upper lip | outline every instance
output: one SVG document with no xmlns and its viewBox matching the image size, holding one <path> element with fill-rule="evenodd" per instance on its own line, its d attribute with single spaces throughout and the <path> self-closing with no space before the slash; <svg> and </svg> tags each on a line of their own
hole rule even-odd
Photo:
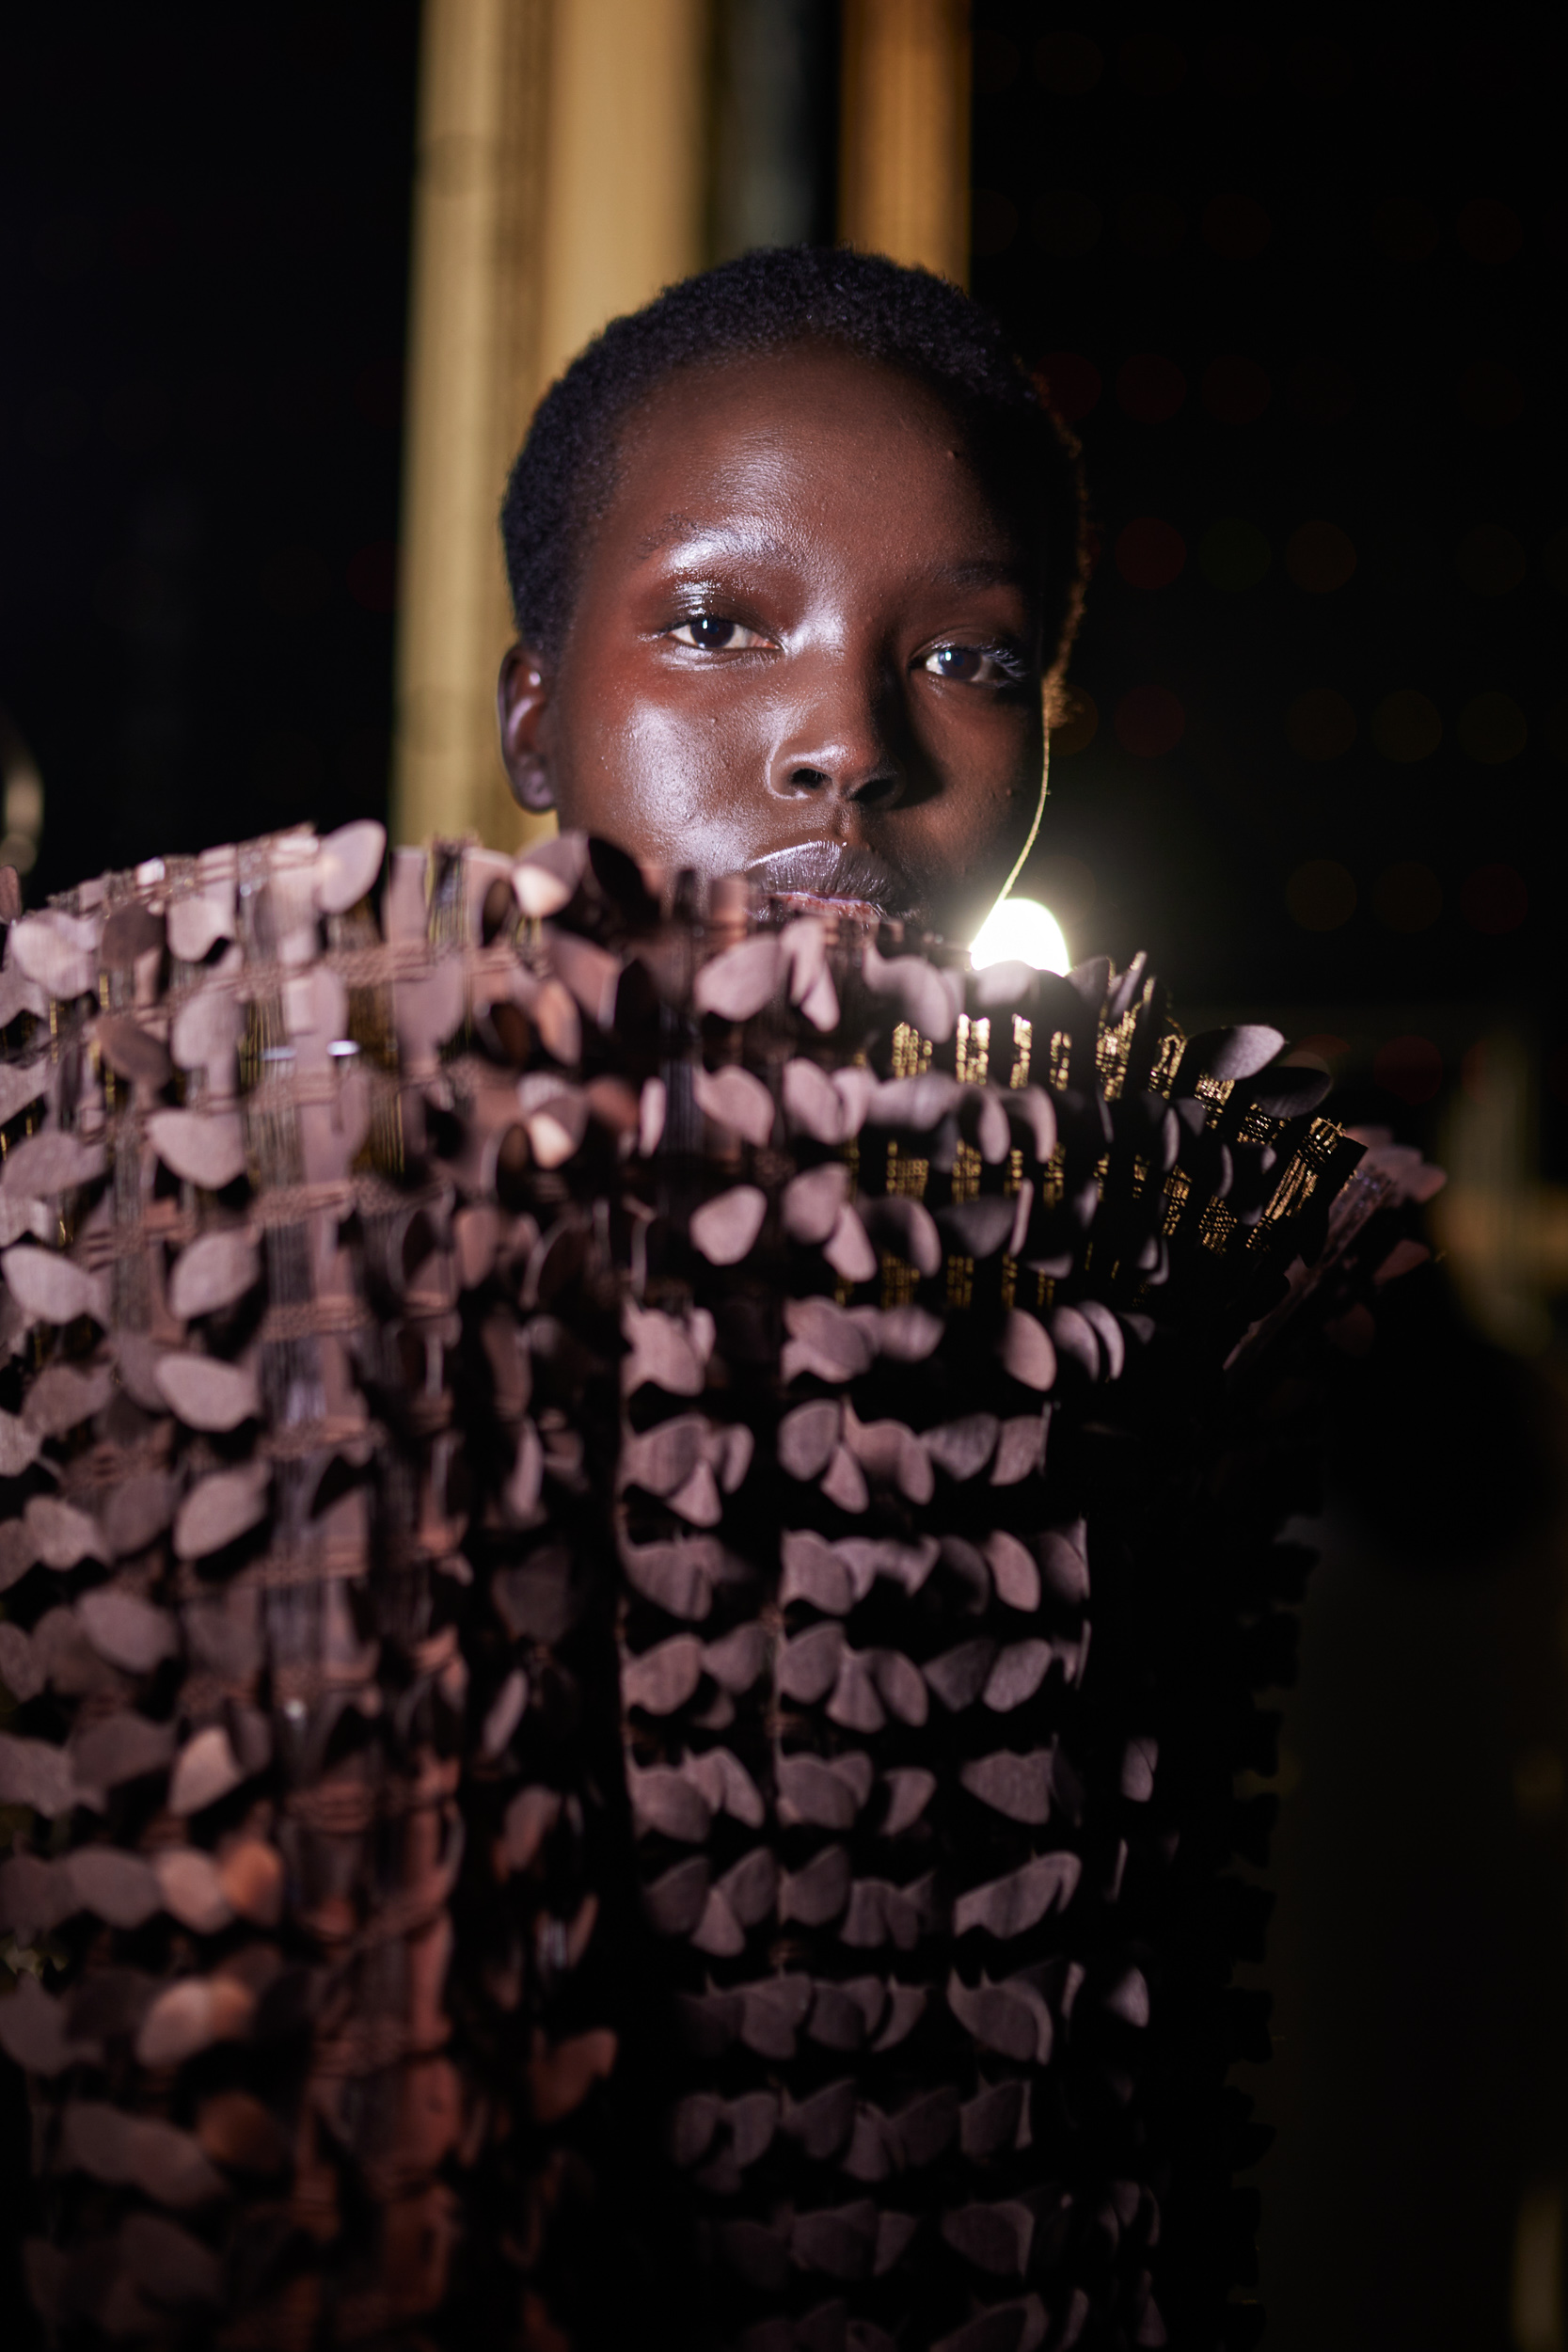
<svg viewBox="0 0 1568 2352">
<path fill-rule="evenodd" d="M 879 916 L 909 918 L 917 912 L 917 896 L 908 877 L 873 850 L 822 840 L 771 852 L 751 861 L 745 868 L 747 878 L 758 888 L 775 896 L 803 896 L 853 907 L 864 907 Z"/>
</svg>

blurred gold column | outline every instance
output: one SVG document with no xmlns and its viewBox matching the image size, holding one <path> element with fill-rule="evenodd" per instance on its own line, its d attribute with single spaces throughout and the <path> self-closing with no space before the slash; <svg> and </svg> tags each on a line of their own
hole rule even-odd
<svg viewBox="0 0 1568 2352">
<path fill-rule="evenodd" d="M 970 49 L 968 0 L 844 0 L 839 228 L 844 243 L 927 267 L 961 285 L 967 282 L 969 256 Z"/>
<path fill-rule="evenodd" d="M 703 266 L 706 149 L 707 7 L 705 0 L 555 0 L 550 79 L 538 385 L 540 391 L 608 319 L 641 306 L 663 286 Z"/>
<path fill-rule="evenodd" d="M 541 391 L 593 331 L 701 263 L 706 40 L 705 0 L 425 0 L 417 143 L 392 808 L 394 839 L 472 831 L 495 845 L 513 846 L 554 823 L 526 817 L 513 803 L 498 752 L 495 674 L 512 632 L 497 520 L 507 471 Z"/>
</svg>

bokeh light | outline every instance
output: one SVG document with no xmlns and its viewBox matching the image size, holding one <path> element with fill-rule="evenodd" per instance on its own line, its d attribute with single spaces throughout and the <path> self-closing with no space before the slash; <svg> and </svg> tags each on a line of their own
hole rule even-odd
<svg viewBox="0 0 1568 2352">
<path fill-rule="evenodd" d="M 0 838 L 0 864 L 12 867 L 18 875 L 27 875 L 37 864 L 44 821 L 45 799 L 42 778 L 30 751 L 4 709 L 0 707 L 0 783 L 3 787 L 0 813 L 3 818 L 3 834 Z"/>
<path fill-rule="evenodd" d="M 1370 725 L 1372 740 L 1384 756 L 1399 764 L 1415 764 L 1433 755 L 1441 744 L 1443 730 L 1441 715 L 1430 698 L 1417 690 L 1405 689 L 1385 697 L 1374 708 Z"/>
<path fill-rule="evenodd" d="M 1187 384 L 1180 366 L 1161 353 L 1142 353 L 1130 358 L 1117 372 L 1116 385 L 1117 403 L 1124 412 L 1141 422 L 1164 422 L 1175 416 L 1185 402 Z"/>
<path fill-rule="evenodd" d="M 1072 352 L 1053 352 L 1044 355 L 1036 364 L 1035 378 L 1057 414 L 1069 424 L 1075 423 L 1092 412 L 1101 396 L 1102 380 L 1099 370 L 1083 355 Z"/>
<path fill-rule="evenodd" d="M 1520 755 L 1528 743 L 1528 730 L 1525 713 L 1512 697 L 1501 691 L 1489 691 L 1469 699 L 1459 715 L 1456 730 L 1461 746 L 1469 757 L 1484 765 L 1502 765 Z"/>
<path fill-rule="evenodd" d="M 1292 700 L 1286 712 L 1286 736 L 1291 749 L 1300 758 L 1321 763 L 1342 756 L 1354 743 L 1358 730 L 1354 710 L 1346 697 L 1336 689 L 1323 687 L 1306 691 Z"/>
<path fill-rule="evenodd" d="M 1356 568 L 1356 549 L 1348 535 L 1339 526 L 1328 521 L 1315 519 L 1299 527 L 1286 542 L 1285 564 L 1288 575 L 1297 586 L 1312 594 L 1333 593 L 1347 584 Z"/>
<path fill-rule="evenodd" d="M 1465 370 L 1458 386 L 1459 406 L 1468 421 L 1487 429 L 1500 429 L 1515 421 L 1523 411 L 1526 400 L 1525 387 L 1517 374 L 1504 364 L 1490 360 L 1477 360 Z"/>
<path fill-rule="evenodd" d="M 1163 191 L 1150 189 L 1131 190 L 1123 199 L 1118 215 L 1117 232 L 1122 247 L 1138 258 L 1153 260 L 1168 259 L 1181 246 L 1187 231 L 1187 217 L 1179 204 Z"/>
<path fill-rule="evenodd" d="M 1509 205 L 1494 198 L 1478 198 L 1467 202 L 1460 211 L 1456 224 L 1459 246 L 1468 256 L 1484 263 L 1497 266 L 1516 257 L 1524 242 L 1524 226 L 1518 215 Z"/>
<path fill-rule="evenodd" d="M 1283 1058 L 1288 1065 L 1306 1066 L 1317 1064 L 1328 1072 L 1351 1051 L 1351 1041 L 1335 1032 L 1318 1032 L 1305 1038 Z"/>
<path fill-rule="evenodd" d="M 1388 259 L 1403 263 L 1415 263 L 1428 259 L 1436 249 L 1441 238 L 1440 223 L 1429 208 L 1410 197 L 1395 196 L 1386 200 L 1373 215 L 1370 226 L 1373 242 Z"/>
<path fill-rule="evenodd" d="M 1354 915 L 1357 898 L 1355 883 L 1349 870 L 1338 861 L 1321 858 L 1305 861 L 1292 871 L 1286 884 L 1286 902 L 1291 916 L 1300 929 L 1313 932 L 1324 932 L 1341 928 Z"/>
<path fill-rule="evenodd" d="M 1201 382 L 1201 401 L 1208 413 L 1223 423 L 1241 426 L 1257 421 L 1269 408 L 1272 393 L 1270 378 L 1258 363 L 1243 355 L 1222 355 L 1209 363 Z"/>
<path fill-rule="evenodd" d="M 1069 688 L 1061 715 L 1051 728 L 1050 745 L 1053 757 L 1062 755 L 1071 756 L 1087 748 L 1093 742 L 1099 727 L 1099 711 L 1094 699 L 1081 688 Z"/>
<path fill-rule="evenodd" d="M 1198 550 L 1198 565 L 1203 577 L 1213 585 L 1234 593 L 1256 587 L 1265 577 L 1272 564 L 1272 550 L 1264 532 L 1255 524 L 1241 517 L 1217 521 L 1206 532 Z"/>
<path fill-rule="evenodd" d="M 1036 202 L 1030 222 L 1035 241 L 1045 252 L 1058 259 L 1079 258 L 1090 252 L 1099 242 L 1103 225 L 1101 209 L 1085 192 L 1074 189 L 1057 189 L 1045 192 Z"/>
<path fill-rule="evenodd" d="M 1047 33 L 1036 44 L 1033 59 L 1036 79 L 1051 94 L 1076 98 L 1088 95 L 1099 84 L 1104 72 L 1104 54 L 1089 37 L 1071 29 Z"/>
<path fill-rule="evenodd" d="M 1512 592 L 1524 580 L 1528 560 L 1525 546 L 1514 533 L 1497 524 L 1482 524 L 1467 532 L 1460 541 L 1455 555 L 1455 569 L 1464 584 L 1477 595 L 1494 598 Z"/>
<path fill-rule="evenodd" d="M 1070 960 L 1060 924 L 1045 905 L 1030 899 L 1006 898 L 998 902 L 982 926 L 972 946 L 971 960 L 975 970 L 1005 961 L 1021 961 L 1035 969 L 1062 974 L 1069 968 Z"/>
<path fill-rule="evenodd" d="M 1121 699 L 1115 713 L 1114 729 L 1121 747 L 1138 758 L 1159 758 L 1176 749 L 1185 730 L 1185 713 L 1180 699 L 1168 690 L 1153 684 L 1137 687 Z"/>
<path fill-rule="evenodd" d="M 1185 541 L 1176 528 L 1161 518 L 1144 516 L 1128 523 L 1117 535 L 1115 548 L 1117 568 L 1128 584 L 1142 591 L 1156 591 L 1172 584 L 1183 569 L 1186 558 Z"/>
<path fill-rule="evenodd" d="M 1433 1100 L 1443 1085 L 1444 1068 L 1442 1057 L 1434 1042 L 1423 1035 L 1411 1033 L 1398 1036 L 1386 1042 L 1373 1057 L 1372 1074 L 1376 1084 L 1408 1105 L 1416 1106 Z"/>
<path fill-rule="evenodd" d="M 1431 927 L 1441 914 L 1444 896 L 1441 882 L 1431 866 L 1418 860 L 1397 861 L 1380 875 L 1372 890 L 1372 908 L 1380 923 L 1401 934 L 1414 934 Z"/>
<path fill-rule="evenodd" d="M 1261 204 L 1249 195 L 1237 191 L 1215 196 L 1205 207 L 1202 217 L 1202 231 L 1205 243 L 1221 258 L 1235 262 L 1252 261 L 1263 252 L 1272 236 L 1272 221 Z"/>
<path fill-rule="evenodd" d="M 1477 931 L 1489 936 L 1501 936 L 1522 928 L 1528 914 L 1528 893 L 1524 880 L 1513 866 L 1501 863 L 1484 865 L 1468 875 L 1460 891 L 1460 911 L 1465 922 Z"/>
</svg>

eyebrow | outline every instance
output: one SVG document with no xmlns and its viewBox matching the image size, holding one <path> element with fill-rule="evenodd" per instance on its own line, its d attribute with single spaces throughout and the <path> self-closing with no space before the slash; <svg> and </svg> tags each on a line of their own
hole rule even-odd
<svg viewBox="0 0 1568 2352">
<path fill-rule="evenodd" d="M 770 533 L 759 519 L 744 518 L 709 523 L 689 515 L 670 512 L 636 543 L 637 558 L 645 559 L 683 540 L 690 541 L 690 555 L 742 556 L 778 562 L 793 562 L 798 552 Z M 1000 586 L 1030 588 L 1028 565 L 1013 558 L 976 558 L 951 564 L 939 564 L 927 567 L 921 576 L 931 583 L 963 589 Z"/>
<path fill-rule="evenodd" d="M 670 513 L 638 541 L 636 550 L 639 559 L 648 557 L 683 539 L 694 542 L 694 550 L 757 556 L 779 561 L 790 559 L 791 549 L 768 532 L 760 521 L 743 518 L 709 523 L 686 514 Z"/>
</svg>

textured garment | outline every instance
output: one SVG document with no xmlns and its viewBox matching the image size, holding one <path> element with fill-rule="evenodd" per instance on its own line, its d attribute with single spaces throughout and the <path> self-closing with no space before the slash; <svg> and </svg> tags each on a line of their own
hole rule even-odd
<svg viewBox="0 0 1568 2352">
<path fill-rule="evenodd" d="M 1237 1804 L 1235 1773 L 1268 1769 L 1273 1730 L 1252 1692 L 1285 1677 L 1305 1554 L 1277 1531 L 1311 1501 L 1323 1333 L 1355 1338 L 1376 1281 L 1421 1254 L 1391 1219 L 1433 1172 L 1313 1116 L 1323 1084 L 1260 1028 L 1184 1040 L 1143 964 L 1037 976 L 687 892 L 657 907 L 620 853 L 570 837 L 514 862 L 467 846 L 395 853 L 365 824 L 321 841 L 300 833 L 108 878 L 11 927 L 0 983 L 4 1329 L 0 1794 L 19 1831 L 0 1875 L 0 1927 L 23 1951 L 0 2041 L 32 2084 L 38 2186 L 27 2274 L 40 2311 L 70 2343 L 737 2346 L 761 2352 L 974 2352 L 1250 2341 L 1248 2204 L 1232 2177 L 1258 2151 L 1227 2063 L 1267 2053 L 1262 2017 L 1227 1978 L 1260 1939 L 1262 1898 L 1227 1866 L 1262 1856 L 1268 1799 Z"/>
</svg>

